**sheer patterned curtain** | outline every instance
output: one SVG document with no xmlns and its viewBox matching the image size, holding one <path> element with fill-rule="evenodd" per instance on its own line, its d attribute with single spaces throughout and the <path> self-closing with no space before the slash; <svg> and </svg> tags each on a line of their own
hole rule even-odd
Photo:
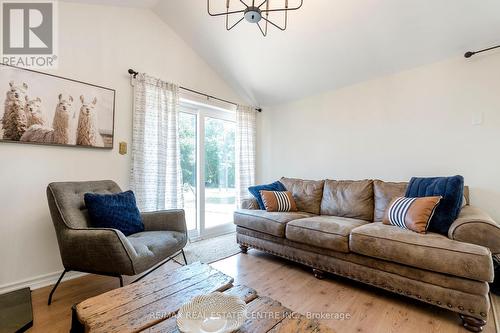
<svg viewBox="0 0 500 333">
<path fill-rule="evenodd" d="M 177 86 L 140 73 L 135 79 L 134 92 L 133 136 L 132 149 L 131 188 L 135 193 L 139 208 L 143 211 L 153 211 L 171 208 L 182 208 L 182 173 L 180 165 L 180 154 L 178 124 L 178 113 L 179 95 Z"/>
<path fill-rule="evenodd" d="M 240 105 L 237 109 L 236 122 L 236 173 L 237 203 L 239 207 L 242 200 L 249 197 L 248 187 L 254 185 L 255 185 L 256 145 L 256 112 L 253 107 Z"/>
</svg>

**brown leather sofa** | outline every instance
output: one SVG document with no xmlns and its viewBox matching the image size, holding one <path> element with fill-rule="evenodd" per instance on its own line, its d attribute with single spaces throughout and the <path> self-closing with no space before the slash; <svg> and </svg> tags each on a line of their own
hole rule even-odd
<svg viewBox="0 0 500 333">
<path fill-rule="evenodd" d="M 465 189 L 465 203 L 458 218 L 451 227 L 447 237 L 436 233 L 419 234 L 393 226 L 385 225 L 381 223 L 387 205 L 395 196 L 404 196 L 407 183 L 396 183 L 377 180 L 347 181 L 322 180 L 316 181 L 282 178 L 281 182 L 293 193 L 299 212 L 267 212 L 259 209 L 256 201 L 252 199 L 244 201 L 241 208 L 234 213 L 234 222 L 237 226 L 237 240 L 244 254 L 250 247 L 310 266 L 316 277 L 321 278 L 324 272 L 333 273 L 444 308 L 459 313 L 464 325 L 470 331 L 480 331 L 486 323 L 490 307 L 488 282 L 492 282 L 494 277 L 492 254 L 500 253 L 500 227 L 488 215 L 477 208 L 469 205 L 468 188 Z"/>
</svg>

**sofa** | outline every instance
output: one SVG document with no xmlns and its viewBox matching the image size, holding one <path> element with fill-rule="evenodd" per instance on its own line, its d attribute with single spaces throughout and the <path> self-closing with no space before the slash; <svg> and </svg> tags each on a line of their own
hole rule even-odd
<svg viewBox="0 0 500 333">
<path fill-rule="evenodd" d="M 260 209 L 255 199 L 246 199 L 234 214 L 238 242 L 243 253 L 252 248 L 300 263 L 310 267 L 317 278 L 322 278 L 325 272 L 332 273 L 444 308 L 459 314 L 466 329 L 476 332 L 481 331 L 487 320 L 490 307 L 488 283 L 493 281 L 494 273 L 492 254 L 500 254 L 500 227 L 495 221 L 479 208 L 470 205 L 468 187 L 464 191 L 464 202 L 459 216 L 451 226 L 447 236 L 430 232 L 421 234 L 382 223 L 385 210 L 393 198 L 404 195 L 408 184 L 375 180 L 346 181 L 326 180 L 317 181 L 287 178 L 281 178 L 281 182 L 293 196 L 298 208 L 298 212 L 268 212 Z"/>
</svg>

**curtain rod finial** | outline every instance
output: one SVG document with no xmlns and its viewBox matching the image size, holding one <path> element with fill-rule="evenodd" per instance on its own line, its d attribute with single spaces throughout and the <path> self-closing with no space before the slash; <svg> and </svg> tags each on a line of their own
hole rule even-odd
<svg viewBox="0 0 500 333">
<path fill-rule="evenodd" d="M 139 73 L 135 71 L 132 69 L 128 69 L 128 71 L 129 75 L 133 75 L 134 78 L 136 78 L 136 77 Z"/>
<path fill-rule="evenodd" d="M 465 58 L 469 58 L 473 56 L 475 53 L 476 52 L 473 52 L 469 51 L 465 53 L 464 56 Z"/>
</svg>

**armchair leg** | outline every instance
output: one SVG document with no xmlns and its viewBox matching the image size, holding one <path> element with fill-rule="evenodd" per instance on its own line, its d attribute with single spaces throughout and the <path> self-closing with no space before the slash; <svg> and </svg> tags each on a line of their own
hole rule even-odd
<svg viewBox="0 0 500 333">
<path fill-rule="evenodd" d="M 65 269 L 60 276 L 51 291 L 48 298 L 48 305 L 51 305 L 52 299 L 54 293 L 61 281 L 66 272 L 70 271 Z"/>
<path fill-rule="evenodd" d="M 173 259 L 173 257 L 169 257 L 169 258 L 160 263 L 155 267 L 151 269 L 147 272 L 132 282 L 133 283 L 140 281 L 142 279 L 156 270 L 168 262 Z M 180 254 L 180 252 L 178 252 L 173 255 L 175 256 Z M 182 252 L 183 254 L 183 250 L 181 250 Z"/>
<path fill-rule="evenodd" d="M 120 282 L 120 287 L 123 287 L 124 283 L 123 282 L 123 278 L 120 274 L 118 277 Z"/>
<path fill-rule="evenodd" d="M 185 254 L 183 248 L 181 251 L 185 264 L 186 266 L 188 264 Z"/>
</svg>

